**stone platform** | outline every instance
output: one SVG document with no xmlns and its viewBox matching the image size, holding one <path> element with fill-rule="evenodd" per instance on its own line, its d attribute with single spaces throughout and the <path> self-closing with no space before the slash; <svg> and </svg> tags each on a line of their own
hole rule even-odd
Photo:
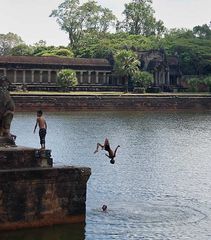
<svg viewBox="0 0 211 240">
<path fill-rule="evenodd" d="M 86 196 L 86 184 L 91 173 L 90 169 L 84 168 L 66 167 L 68 168 L 36 168 L 26 169 L 4 170 L 0 170 L 0 230 L 13 230 L 23 228 L 47 226 L 55 224 L 74 223 L 85 222 Z"/>
<path fill-rule="evenodd" d="M 0 136 L 0 148 L 3 147 L 13 146 L 14 148 L 16 145 L 14 139 L 6 137 L 4 137 Z"/>
<path fill-rule="evenodd" d="M 42 150 L 33 148 L 17 146 L 9 146 L 5 147 L 0 147 L 0 169 L 8 169 L 21 168 L 42 167 L 52 167 L 53 165 L 53 161 L 51 157 L 51 150 Z"/>
<path fill-rule="evenodd" d="M 51 150 L 42 150 L 31 148 L 16 146 L 9 146 L 5 147 L 0 147 L 0 231 L 5 230 L 11 230 L 25 228 L 47 226 L 56 224 L 85 222 L 86 202 L 86 196 L 87 182 L 91 174 L 91 169 L 83 167 L 61 167 L 54 168 L 51 156 Z"/>
</svg>

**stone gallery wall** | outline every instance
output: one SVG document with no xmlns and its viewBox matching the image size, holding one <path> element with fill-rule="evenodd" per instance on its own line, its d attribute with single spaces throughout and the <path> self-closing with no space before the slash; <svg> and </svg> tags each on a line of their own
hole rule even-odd
<svg viewBox="0 0 211 240">
<path fill-rule="evenodd" d="M 16 111 L 36 111 L 40 109 L 47 111 L 66 111 L 95 110 L 104 111 L 108 110 L 121 111 L 129 110 L 142 111 L 148 111 L 171 110 L 211 110 L 211 95 L 186 95 L 123 95 L 117 96 L 87 95 L 74 96 L 62 95 L 50 95 L 46 96 L 38 95 L 14 95 L 13 98 L 16 104 Z"/>
</svg>

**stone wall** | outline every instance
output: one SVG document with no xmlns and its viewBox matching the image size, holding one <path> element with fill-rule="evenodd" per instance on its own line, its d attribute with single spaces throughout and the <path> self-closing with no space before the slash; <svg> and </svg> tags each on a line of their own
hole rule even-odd
<svg viewBox="0 0 211 240">
<path fill-rule="evenodd" d="M 129 110 L 142 111 L 148 111 L 171 110 L 211 110 L 211 95 L 156 95 L 122 95 L 118 96 L 108 95 L 104 96 L 100 95 L 82 95 L 78 96 L 76 95 L 72 96 L 58 95 L 26 95 L 14 95 L 13 98 L 15 102 L 16 106 L 16 111 L 36 111 L 39 109 L 46 111 L 64 111 L 95 110 L 104 111 L 108 110 L 121 111 Z"/>
<path fill-rule="evenodd" d="M 0 230 L 10 230 L 35 227 L 50 226 L 54 224 L 75 223 L 85 223 L 86 203 L 86 185 L 91 173 L 91 169 L 84 167 L 53 167 L 53 161 L 51 157 L 51 150 L 36 149 L 27 147 L 22 147 L 14 145 L 2 145 L 0 148 Z"/>
<path fill-rule="evenodd" d="M 43 167 L 52 167 L 53 165 L 53 161 L 51 157 L 51 150 L 40 150 L 32 148 L 27 147 L 23 147 L 17 146 L 9 147 L 5 146 L 7 147 L 0 147 L 0 170 L 11 169 L 22 168 Z"/>
<path fill-rule="evenodd" d="M 47 226 L 54 224 L 68 223 L 85 222 L 86 183 L 92 171 L 88 168 L 81 168 L 67 167 L 65 168 L 39 168 L 23 169 L 1 170 L 0 173 L 0 230 L 7 230 L 32 227 Z"/>
</svg>

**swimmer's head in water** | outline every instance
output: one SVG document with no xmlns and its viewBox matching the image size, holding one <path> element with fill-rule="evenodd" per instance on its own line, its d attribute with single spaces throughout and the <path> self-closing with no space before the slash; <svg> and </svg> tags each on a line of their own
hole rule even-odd
<svg viewBox="0 0 211 240">
<path fill-rule="evenodd" d="M 114 164 L 115 162 L 114 158 L 113 160 L 112 158 L 110 161 L 111 164 Z"/>
<path fill-rule="evenodd" d="M 107 205 L 103 205 L 102 208 L 103 211 L 106 211 L 107 209 Z"/>
</svg>

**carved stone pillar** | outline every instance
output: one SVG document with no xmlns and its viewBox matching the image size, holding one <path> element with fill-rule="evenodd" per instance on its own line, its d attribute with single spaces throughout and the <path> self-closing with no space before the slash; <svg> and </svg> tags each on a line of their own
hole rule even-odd
<svg viewBox="0 0 211 240">
<path fill-rule="evenodd" d="M 34 83 L 34 70 L 32 70 L 31 73 L 32 79 L 31 77 L 31 82 Z"/>
<path fill-rule="evenodd" d="M 18 82 L 17 81 L 17 70 L 14 70 L 14 83 Z"/>
<path fill-rule="evenodd" d="M 80 84 L 83 84 L 83 71 L 80 71 Z"/>
<path fill-rule="evenodd" d="M 103 83 L 106 84 L 107 84 L 106 79 L 106 72 L 104 72 L 103 75 Z"/>
<path fill-rule="evenodd" d="M 96 84 L 100 83 L 99 82 L 99 73 L 100 72 L 96 71 Z"/>
<path fill-rule="evenodd" d="M 51 81 L 51 70 L 48 70 L 48 83 L 52 82 Z"/>
<path fill-rule="evenodd" d="M 27 83 L 26 82 L 26 72 L 27 71 L 23 70 L 23 84 Z"/>
<path fill-rule="evenodd" d="M 168 69 L 167 74 L 167 85 L 170 85 L 170 73 Z"/>
<path fill-rule="evenodd" d="M 42 83 L 42 75 L 43 71 L 41 69 L 40 71 L 40 83 Z"/>
<path fill-rule="evenodd" d="M 109 83 L 109 74 L 106 74 L 106 81 L 108 85 Z"/>
<path fill-rule="evenodd" d="M 88 82 L 90 85 L 91 81 L 91 71 L 88 71 Z"/>
</svg>

